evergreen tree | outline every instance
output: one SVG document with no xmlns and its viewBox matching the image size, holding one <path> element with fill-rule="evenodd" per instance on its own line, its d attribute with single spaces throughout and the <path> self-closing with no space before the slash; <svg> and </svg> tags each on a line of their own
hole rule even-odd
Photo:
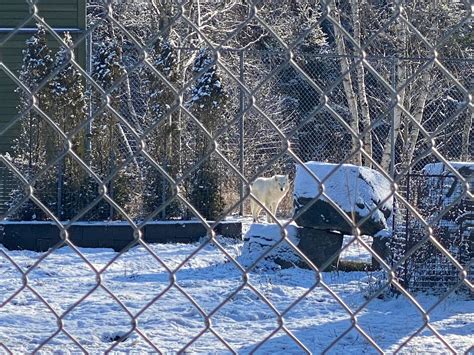
<svg viewBox="0 0 474 355">
<path fill-rule="evenodd" d="M 34 178 L 45 166 L 54 153 L 50 131 L 52 127 L 31 107 L 33 98 L 19 87 L 16 91 L 19 95 L 20 101 L 17 111 L 24 113 L 19 128 L 19 133 L 14 142 L 13 150 L 16 164 L 27 180 Z M 33 36 L 26 41 L 26 47 L 23 51 L 23 60 L 19 75 L 19 79 L 35 96 L 37 100 L 37 106 L 45 113 L 50 115 L 52 105 L 51 88 L 48 82 L 40 88 L 39 85 L 50 75 L 53 65 L 53 58 L 47 44 L 46 31 L 39 23 Z M 35 185 L 35 195 L 48 206 L 54 205 L 54 180 L 49 172 L 39 181 Z M 45 215 L 33 202 L 29 201 L 19 209 L 14 217 L 21 220 L 44 219 Z M 11 192 L 11 205 L 15 206 L 24 194 L 20 189 Z"/>
<path fill-rule="evenodd" d="M 212 64 L 213 60 L 208 50 L 204 48 L 199 51 L 194 63 L 193 72 L 199 76 L 192 90 L 190 103 L 193 114 L 197 117 L 207 130 L 212 133 L 217 129 L 220 123 L 227 112 L 226 106 L 228 101 L 228 97 L 226 92 L 223 88 L 221 79 L 218 74 L 216 64 Z M 215 219 L 222 211 L 224 207 L 224 201 L 220 190 L 219 171 L 219 160 L 212 155 L 206 159 L 192 175 L 191 184 L 188 192 L 190 201 L 195 208 L 206 218 L 211 219 Z M 205 135 L 201 130 L 196 131 L 195 152 L 195 163 L 199 162 L 202 158 L 209 154 L 212 146 L 212 142 Z"/>
<path fill-rule="evenodd" d="M 117 167 L 122 165 L 133 153 L 126 130 L 110 110 L 103 107 L 103 98 L 97 92 L 93 92 L 93 108 L 102 112 L 93 120 L 92 131 L 92 143 L 94 147 L 91 159 L 92 168 L 102 177 L 107 177 L 114 172 L 114 176 L 107 185 L 109 196 L 131 216 L 135 216 L 139 212 L 141 203 L 137 199 L 141 199 L 141 194 L 133 190 L 140 187 L 136 167 L 130 164 L 116 172 Z M 93 61 L 93 76 L 96 82 L 105 90 L 109 90 L 122 77 L 127 74 L 123 63 L 122 52 L 123 45 L 121 36 L 114 32 L 111 24 L 105 23 L 99 34 L 100 39 L 95 42 Z M 122 218 L 116 215 L 107 202 L 101 202 L 87 217 L 101 220 L 109 218 Z M 120 111 L 121 103 L 123 99 L 123 85 L 120 85 L 108 95 L 109 103 L 116 111 Z"/>
<path fill-rule="evenodd" d="M 148 69 L 143 72 L 148 83 L 147 95 L 148 99 L 147 104 L 149 111 L 145 118 L 144 125 L 148 126 L 160 121 L 167 120 L 160 123 L 160 128 L 153 131 L 147 136 L 147 150 L 166 170 L 172 177 L 176 177 L 180 169 L 179 148 L 179 129 L 177 121 L 177 113 L 169 114 L 168 112 L 176 99 L 175 94 L 170 91 L 161 80 L 158 80 L 155 73 Z M 155 168 L 144 169 L 147 183 L 144 189 L 144 214 L 150 213 L 171 198 L 172 190 L 167 181 Z M 152 52 L 152 64 L 169 82 L 175 83 L 179 77 L 177 70 L 177 55 L 172 44 L 168 39 L 161 38 L 155 42 Z M 162 216 L 166 218 L 182 216 L 182 208 L 177 201 L 168 206 Z"/>
<path fill-rule="evenodd" d="M 82 122 L 87 119 L 86 112 L 86 101 L 84 83 L 82 76 L 79 72 L 73 65 L 69 63 L 71 56 L 68 47 L 71 48 L 73 44 L 72 38 L 69 33 L 65 33 L 64 38 L 67 47 L 61 46 L 55 57 L 54 68 L 64 67 L 51 82 L 51 86 L 52 96 L 54 100 L 52 113 L 56 122 L 64 133 L 68 134 Z M 67 155 L 58 165 L 57 185 L 58 187 L 57 197 L 58 203 L 58 214 L 61 219 L 69 219 L 75 216 L 83 206 L 84 207 L 91 198 L 92 188 L 88 182 L 88 174 L 76 163 Z M 84 159 L 86 154 L 85 143 L 85 134 L 83 130 L 72 137 L 73 148 L 74 152 Z M 56 142 L 58 152 L 63 150 L 64 146 L 62 140 Z"/>
</svg>

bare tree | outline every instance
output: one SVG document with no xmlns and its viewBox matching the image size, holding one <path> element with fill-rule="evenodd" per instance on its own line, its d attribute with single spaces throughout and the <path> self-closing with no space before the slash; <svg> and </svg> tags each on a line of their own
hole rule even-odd
<svg viewBox="0 0 474 355">
<path fill-rule="evenodd" d="M 357 98 L 353 88 L 353 83 L 348 55 L 349 55 L 342 30 L 342 26 L 339 12 L 333 7 L 334 26 L 333 26 L 335 35 L 336 51 L 340 58 L 341 72 L 343 76 L 343 86 L 351 118 L 350 121 L 350 126 L 356 135 L 352 135 L 352 149 L 356 151 L 352 160 L 355 165 L 362 165 L 362 158 L 361 154 L 358 150 L 359 141 L 358 136 L 360 132 L 359 121 L 359 112 Z"/>
<path fill-rule="evenodd" d="M 365 152 L 379 162 L 388 172 L 392 157 L 392 134 L 394 134 L 400 161 L 403 167 L 409 166 L 414 159 L 418 148 L 428 143 L 425 137 L 420 137 L 420 125 L 424 125 L 427 118 L 426 107 L 433 107 L 433 99 L 442 100 L 441 89 L 446 97 L 455 88 L 443 73 L 444 69 L 440 69 L 428 61 L 432 56 L 430 45 L 437 45 L 438 55 L 463 57 L 470 51 L 463 34 L 451 35 L 449 43 L 437 44 L 451 30 L 462 23 L 467 10 L 461 2 L 455 3 L 445 0 L 434 3 L 430 1 L 410 2 L 399 8 L 395 5 L 369 1 L 352 0 L 348 3 L 333 3 L 332 16 L 335 46 L 335 51 L 340 57 L 339 61 L 343 78 L 342 82 L 351 119 L 350 124 L 353 130 L 363 138 Z M 395 80 L 397 104 L 393 107 L 393 115 L 388 115 L 391 109 L 386 110 L 385 119 L 386 125 L 392 127 L 383 134 L 375 129 L 368 129 L 373 124 L 371 115 L 379 101 L 384 100 L 389 96 L 382 92 L 379 98 L 370 97 L 368 85 L 366 81 L 369 75 L 360 59 L 364 55 L 358 51 L 361 46 L 365 46 L 365 55 L 373 54 L 387 56 L 386 70 L 379 70 L 379 75 L 388 82 Z M 433 126 L 435 120 L 431 120 L 426 128 L 441 135 L 442 124 L 440 120 L 437 127 Z M 374 136 L 381 144 L 380 153 L 375 154 L 372 149 Z M 370 166 L 369 161 L 358 156 L 353 162 Z M 397 18 L 393 25 L 387 26 L 386 21 L 398 11 Z M 370 15 L 362 18 L 358 15 L 361 10 Z M 353 137 L 352 144 L 354 150 L 359 141 Z M 469 127 L 469 119 L 466 118 L 465 127 Z M 421 58 L 409 61 L 403 58 Z M 463 142 L 469 141 L 464 133 Z M 372 34 L 377 32 L 378 36 L 371 38 Z M 369 45 L 366 41 L 369 37 L 372 41 Z M 395 64 L 395 72 L 389 67 Z M 372 77 L 372 82 L 378 80 Z"/>
</svg>

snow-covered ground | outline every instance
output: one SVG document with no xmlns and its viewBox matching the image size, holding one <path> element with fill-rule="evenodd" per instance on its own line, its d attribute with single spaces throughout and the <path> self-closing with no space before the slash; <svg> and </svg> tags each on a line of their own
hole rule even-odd
<svg viewBox="0 0 474 355">
<path fill-rule="evenodd" d="M 340 256 L 340 260 L 356 262 L 370 264 L 372 260 L 372 255 L 362 244 L 357 241 L 352 242 L 350 246 L 345 248 L 344 247 L 347 244 L 355 237 L 351 236 L 344 236 L 343 248 L 343 250 Z M 365 243 L 371 245 L 372 241 L 372 237 L 366 236 L 361 236 Z"/>
<path fill-rule="evenodd" d="M 170 285 L 169 273 L 144 247 L 136 247 L 118 258 L 101 273 L 101 283 L 106 289 L 97 286 L 98 278 L 93 270 L 71 248 L 62 248 L 47 257 L 27 274 L 28 286 L 43 297 L 55 312 L 60 315 L 91 291 L 95 290 L 62 318 L 65 331 L 83 346 L 84 350 L 93 353 L 103 352 L 114 344 L 113 340 L 126 333 L 132 328 L 130 317 L 138 314 L 137 329 L 153 343 L 156 349 L 135 331 L 112 350 L 119 352 L 177 352 L 205 328 L 205 322 L 199 310 L 174 285 L 153 303 L 156 297 Z M 233 294 L 243 283 L 242 274 L 228 258 L 213 245 L 207 245 L 176 272 L 176 284 L 194 300 L 207 315 L 212 311 L 211 321 L 213 329 L 238 353 L 249 353 L 279 325 L 276 315 L 248 286 Z M 321 286 L 313 287 L 317 279 L 312 271 L 294 268 L 290 269 L 250 273 L 249 282 L 281 312 L 302 296 L 301 301 L 284 314 L 284 326 L 313 353 L 320 353 L 351 326 L 351 318 L 344 308 Z M 0 247 L 0 348 L 5 347 L 14 353 L 30 352 L 58 330 L 58 321 L 51 311 L 28 287 L 4 304 L 22 285 L 21 274 L 4 255 L 9 256 L 26 272 L 42 254 L 26 251 L 8 251 Z M 372 300 L 357 316 L 358 324 L 385 352 L 392 352 L 423 325 L 423 317 L 414 305 L 403 296 Z M 457 352 L 463 353 L 473 345 L 474 323 L 474 300 L 455 294 L 441 303 L 429 315 L 431 324 Z M 329 272 L 323 274 L 323 280 L 351 310 L 355 311 L 367 300 L 363 297 L 379 275 L 362 272 Z M 156 244 L 149 247 L 172 270 L 201 245 L 199 244 Z M 430 330 L 424 329 L 409 342 L 401 353 L 449 353 L 447 349 Z M 362 335 L 353 329 L 337 342 L 330 352 L 339 354 L 377 353 Z M 280 330 L 257 350 L 259 354 L 294 354 L 303 352 L 289 336 Z M 187 352 L 204 353 L 229 353 L 228 349 L 209 331 L 186 348 Z M 64 332 L 60 332 L 41 349 L 45 353 L 72 353 L 82 351 Z M 81 254 L 98 270 L 102 270 L 118 254 L 108 249 L 80 249 Z M 222 242 L 229 254 L 238 259 L 242 242 L 223 240 Z M 350 260 L 370 257 L 366 251 L 354 245 L 344 256 Z M 435 296 L 415 295 L 421 306 L 427 309 L 439 299 Z M 128 311 L 129 315 L 122 307 L 108 292 L 112 292 Z M 216 307 L 230 297 L 229 301 L 215 312 Z"/>
</svg>

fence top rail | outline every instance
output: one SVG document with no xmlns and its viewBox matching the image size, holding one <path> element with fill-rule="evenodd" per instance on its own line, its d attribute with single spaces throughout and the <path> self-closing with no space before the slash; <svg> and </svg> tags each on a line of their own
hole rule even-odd
<svg viewBox="0 0 474 355">
<path fill-rule="evenodd" d="M 38 30 L 37 29 L 36 27 L 24 27 L 20 28 L 8 27 L 0 27 L 0 33 L 9 33 L 14 31 L 17 33 L 34 33 Z M 53 30 L 57 32 L 61 32 L 80 33 L 85 33 L 86 31 L 82 29 L 74 27 L 52 27 Z"/>
<path fill-rule="evenodd" d="M 412 173 L 406 174 L 407 176 L 414 177 L 437 177 L 442 178 L 447 177 L 458 178 L 453 173 L 449 171 L 450 172 L 446 172 L 446 174 L 428 174 L 416 173 Z"/>
<path fill-rule="evenodd" d="M 223 47 L 212 49 L 217 52 L 238 52 L 255 53 L 282 54 L 287 55 L 288 51 L 283 49 L 258 49 L 240 48 Z M 423 57 L 408 57 L 393 55 L 367 55 L 363 57 L 368 60 L 387 60 L 410 61 L 428 61 L 433 60 L 433 56 Z M 301 50 L 300 52 L 316 57 L 321 57 L 326 58 L 330 57 L 337 58 L 361 58 L 362 56 L 357 53 L 351 54 L 318 53 L 316 53 L 312 50 Z M 437 58 L 442 61 L 465 62 L 474 62 L 474 57 L 443 57 L 441 56 Z M 176 50 L 199 51 L 202 47 L 180 46 L 172 46 Z"/>
</svg>

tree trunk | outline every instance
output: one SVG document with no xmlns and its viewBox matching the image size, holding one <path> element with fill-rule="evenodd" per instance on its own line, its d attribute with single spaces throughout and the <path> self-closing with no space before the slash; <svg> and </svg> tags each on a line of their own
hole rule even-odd
<svg viewBox="0 0 474 355">
<path fill-rule="evenodd" d="M 411 126 L 411 130 L 409 134 L 405 149 L 404 148 L 405 154 L 403 160 L 403 164 L 407 167 L 412 161 L 414 157 L 416 146 L 418 139 L 420 129 L 416 123 L 421 124 L 425 107 L 426 102 L 428 95 L 428 90 L 430 79 L 430 74 L 428 70 L 425 70 L 421 77 L 421 84 L 419 88 L 420 93 L 416 102 L 415 103 L 415 107 L 413 115 L 409 118 L 412 122 Z"/>
<path fill-rule="evenodd" d="M 356 67 L 358 91 L 361 113 L 361 118 L 364 129 L 366 131 L 371 124 L 371 120 L 365 82 L 365 70 L 362 62 L 359 62 Z M 361 35 L 359 11 L 358 0 L 351 0 L 351 6 L 354 37 L 359 47 L 361 43 Z M 368 156 L 372 157 L 372 132 L 369 130 L 363 135 L 364 149 Z M 368 159 L 364 157 L 364 165 L 370 168 L 372 167 L 372 162 Z"/>
<path fill-rule="evenodd" d="M 359 118 L 356 94 L 353 89 L 351 73 L 349 70 L 349 61 L 347 57 L 347 52 L 342 32 L 338 26 L 342 27 L 339 13 L 335 6 L 334 6 L 332 10 L 334 20 L 337 23 L 332 25 L 334 30 L 337 54 L 341 56 L 340 59 L 341 72 L 345 74 L 343 78 L 343 84 L 345 95 L 347 100 L 351 118 L 350 126 L 356 134 L 359 134 Z M 362 165 L 361 152 L 357 151 L 352 158 L 352 162 L 356 165 Z M 352 149 L 354 150 L 359 144 L 359 138 L 351 135 L 352 137 Z"/>
<path fill-rule="evenodd" d="M 390 132 L 386 139 L 384 146 L 384 149 L 381 161 L 381 166 L 385 171 L 389 171 L 391 159 L 395 159 L 395 157 L 391 157 L 392 153 L 392 141 Z M 397 138 L 400 133 L 401 123 L 401 119 L 402 111 L 398 105 L 393 108 L 393 119 L 392 126 L 394 138 L 393 144 L 397 145 L 396 144 Z M 396 70 L 397 74 L 397 82 L 403 83 L 406 77 L 406 66 L 398 64 Z M 398 94 L 399 98 L 398 104 L 403 106 L 405 97 L 405 86 Z M 397 89 L 395 85 L 395 90 Z"/>
</svg>

